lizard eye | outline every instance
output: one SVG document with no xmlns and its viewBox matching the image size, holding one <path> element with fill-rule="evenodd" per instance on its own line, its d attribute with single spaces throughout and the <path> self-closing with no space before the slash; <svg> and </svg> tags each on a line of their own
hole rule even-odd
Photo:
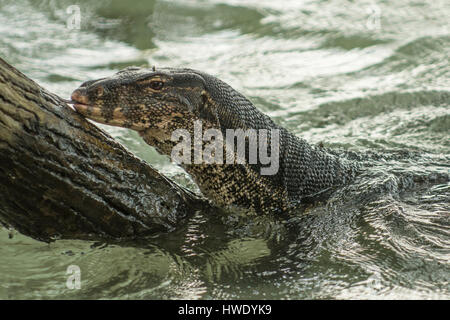
<svg viewBox="0 0 450 320">
<path fill-rule="evenodd" d="M 157 90 L 161 90 L 163 88 L 164 84 L 162 81 L 151 81 L 150 86 L 152 89 Z"/>
</svg>

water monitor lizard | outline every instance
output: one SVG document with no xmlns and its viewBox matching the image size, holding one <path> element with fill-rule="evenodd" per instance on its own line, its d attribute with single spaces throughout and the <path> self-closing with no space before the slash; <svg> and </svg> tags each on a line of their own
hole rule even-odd
<svg viewBox="0 0 450 320">
<path fill-rule="evenodd" d="M 223 154 L 231 153 L 235 155 L 234 162 L 214 163 L 185 163 L 181 165 L 192 177 L 204 195 L 220 207 L 237 206 L 260 212 L 272 212 L 285 211 L 296 206 L 300 203 L 309 203 L 325 197 L 338 187 L 347 183 L 357 175 L 360 167 L 358 163 L 335 155 L 320 146 L 313 146 L 276 124 L 266 115 L 262 113 L 246 98 L 227 84 L 215 77 L 196 70 L 180 68 L 168 68 L 150 69 L 129 67 L 109 77 L 85 82 L 73 92 L 72 97 L 76 110 L 90 119 L 102 123 L 136 130 L 145 141 L 159 152 L 170 156 L 179 142 L 171 137 L 176 129 L 185 129 L 193 138 L 199 128 L 194 126 L 200 122 L 202 135 L 209 129 L 216 129 L 226 137 L 227 129 L 242 129 L 241 134 L 250 129 L 260 132 L 263 128 L 267 134 L 265 141 L 268 154 L 278 161 L 276 174 L 262 174 L 261 168 L 268 167 L 259 162 L 250 161 L 251 143 L 256 142 L 249 136 L 242 141 L 246 152 L 244 162 L 237 163 L 238 148 L 224 143 Z M 205 148 L 214 140 L 201 142 Z M 192 159 L 197 150 L 192 142 Z"/>
</svg>

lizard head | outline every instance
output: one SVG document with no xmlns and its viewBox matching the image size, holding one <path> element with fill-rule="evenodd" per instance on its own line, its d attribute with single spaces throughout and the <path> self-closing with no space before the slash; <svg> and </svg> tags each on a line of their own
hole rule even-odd
<svg viewBox="0 0 450 320">
<path fill-rule="evenodd" d="M 161 154 L 172 155 L 174 151 L 178 152 L 178 140 L 173 135 L 179 128 L 188 131 L 189 137 L 181 136 L 184 142 L 188 141 L 186 149 L 182 143 L 183 166 L 193 177 L 203 192 L 219 204 L 244 204 L 248 207 L 259 207 L 268 205 L 267 199 L 272 198 L 274 194 L 281 194 L 280 199 L 284 199 L 284 190 L 279 183 L 272 188 L 271 182 L 280 180 L 280 176 L 260 177 L 260 163 L 242 163 L 240 159 L 250 157 L 250 153 L 255 154 L 253 146 L 261 146 L 262 142 L 256 143 L 256 132 L 253 139 L 249 129 L 260 130 L 279 129 L 270 118 L 258 111 L 250 101 L 226 83 L 211 75 L 190 69 L 162 68 L 157 70 L 129 67 L 109 77 L 85 82 L 73 92 L 71 97 L 76 110 L 87 118 L 104 124 L 128 128 L 138 131 L 146 143 L 156 148 Z M 278 171 L 278 153 L 272 146 L 271 137 L 263 136 L 260 141 L 264 141 L 270 149 L 271 160 L 276 156 L 276 167 Z M 210 141 L 202 135 L 200 143 L 206 153 L 197 152 L 198 140 L 195 142 L 197 134 L 200 130 L 205 134 L 210 129 L 216 129 L 210 131 Z M 229 129 L 239 129 L 232 133 L 231 138 L 239 142 L 230 147 L 226 144 L 214 143 L 223 141 L 223 134 L 228 138 Z M 242 193 L 235 192 L 237 186 L 247 186 Z M 238 159 L 239 149 L 243 155 Z M 189 138 L 194 136 L 194 144 Z M 205 159 L 215 159 L 206 163 Z M 205 158 L 205 154 L 211 157 Z"/>
<path fill-rule="evenodd" d="M 75 109 L 87 118 L 104 124 L 128 128 L 141 132 L 147 130 L 161 130 L 166 131 L 186 127 L 186 121 L 191 120 L 199 114 L 207 98 L 207 93 L 205 89 L 205 82 L 202 76 L 189 69 L 175 69 L 165 68 L 156 70 L 133 67 L 128 67 L 109 77 L 84 82 L 80 87 L 73 92 L 71 97 Z"/>
</svg>

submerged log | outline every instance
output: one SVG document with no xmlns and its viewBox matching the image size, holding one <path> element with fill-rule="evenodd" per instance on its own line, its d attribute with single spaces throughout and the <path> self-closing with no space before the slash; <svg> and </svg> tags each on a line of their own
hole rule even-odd
<svg viewBox="0 0 450 320">
<path fill-rule="evenodd" d="M 204 200 L 160 174 L 144 162 L 134 156 L 107 134 L 75 112 L 59 97 L 47 91 L 0 58 L 0 221 L 3 225 L 12 227 L 27 236 L 44 241 L 61 238 L 68 239 L 120 239 L 141 238 L 163 231 L 171 231 L 192 212 L 207 205 Z"/>
</svg>

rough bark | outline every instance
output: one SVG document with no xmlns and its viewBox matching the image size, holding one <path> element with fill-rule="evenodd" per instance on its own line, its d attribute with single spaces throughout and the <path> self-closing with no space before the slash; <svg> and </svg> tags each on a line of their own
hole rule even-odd
<svg viewBox="0 0 450 320">
<path fill-rule="evenodd" d="M 0 58 L 0 223 L 11 226 L 23 234 L 44 241 L 60 238 L 73 239 L 118 239 L 142 238 L 158 232 L 173 230 L 184 218 L 197 209 L 206 205 L 204 201 L 192 193 L 172 182 L 144 162 L 134 156 L 104 132 L 71 109 L 61 98 L 45 90 Z"/>
</svg>

